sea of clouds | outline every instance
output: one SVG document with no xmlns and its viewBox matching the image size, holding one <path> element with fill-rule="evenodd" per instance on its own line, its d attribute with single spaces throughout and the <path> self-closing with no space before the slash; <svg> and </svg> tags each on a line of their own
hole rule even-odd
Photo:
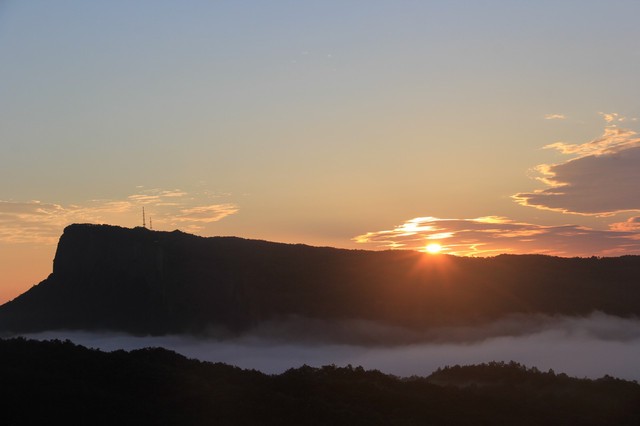
<svg viewBox="0 0 640 426">
<path fill-rule="evenodd" d="M 328 364 L 362 366 L 367 369 L 375 369 L 398 376 L 427 375 L 440 366 L 474 364 L 492 361 L 515 361 L 545 371 L 549 369 L 577 377 L 597 378 L 607 375 L 632 380 L 640 380 L 640 318 L 621 318 L 596 312 L 586 317 L 547 316 L 541 315 L 517 316 L 474 327 L 441 328 L 420 332 L 363 321 L 330 322 L 297 318 L 264 324 L 248 333 L 238 336 L 231 336 L 213 328 L 206 336 L 179 335 L 157 336 L 135 336 L 112 332 L 52 331 L 23 335 L 36 340 L 67 339 L 84 346 L 109 351 L 120 349 L 130 350 L 148 347 L 164 347 L 189 357 L 205 361 L 222 362 L 267 373 L 277 373 L 303 365 L 320 366 Z"/>
</svg>

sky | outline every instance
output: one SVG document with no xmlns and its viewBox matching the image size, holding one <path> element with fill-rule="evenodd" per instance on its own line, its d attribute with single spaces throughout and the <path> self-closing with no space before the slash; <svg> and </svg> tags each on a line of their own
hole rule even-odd
<svg viewBox="0 0 640 426">
<path fill-rule="evenodd" d="M 562 256 L 610 256 L 640 253 L 640 28 L 640 1 L 469 1 L 160 1 L 0 0 L 0 303 L 12 299 L 50 274 L 56 243 L 65 226 L 72 223 L 105 223 L 127 227 L 142 226 L 142 206 L 154 230 L 180 230 L 204 236 L 227 235 L 294 243 L 364 249 L 421 249 L 438 243 L 440 253 L 489 257 L 501 253 L 539 253 Z"/>
</svg>

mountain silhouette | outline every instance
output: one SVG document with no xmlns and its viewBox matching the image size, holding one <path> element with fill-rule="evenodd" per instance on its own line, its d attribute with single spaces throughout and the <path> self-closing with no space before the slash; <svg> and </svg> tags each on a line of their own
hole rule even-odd
<svg viewBox="0 0 640 426">
<path fill-rule="evenodd" d="M 266 321 L 298 317 L 327 320 L 363 319 L 398 326 L 421 329 L 434 326 L 471 325 L 513 314 L 586 315 L 595 311 L 626 317 L 640 315 L 640 256 L 626 256 L 611 258 L 565 258 L 537 255 L 502 255 L 491 258 L 465 258 L 400 250 L 390 251 L 349 250 L 243 239 L 234 237 L 199 237 L 178 231 L 163 232 L 140 228 L 131 229 L 105 225 L 74 224 L 67 227 L 59 240 L 51 276 L 12 301 L 0 306 L 0 331 L 7 333 L 32 332 L 56 329 L 113 330 L 137 334 L 200 333 L 213 326 L 239 333 Z"/>
</svg>

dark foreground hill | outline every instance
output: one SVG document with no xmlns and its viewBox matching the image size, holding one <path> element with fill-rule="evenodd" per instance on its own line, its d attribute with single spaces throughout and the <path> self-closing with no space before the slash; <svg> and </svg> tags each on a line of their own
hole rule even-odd
<svg viewBox="0 0 640 426">
<path fill-rule="evenodd" d="M 2 425 L 38 424 L 84 424 L 259 425 L 507 425 L 640 425 L 640 387 L 637 383 L 606 377 L 597 380 L 577 379 L 550 372 L 545 373 L 516 364 L 493 363 L 474 366 L 444 368 L 427 377 L 399 378 L 360 368 L 328 366 L 317 368 L 305 366 L 272 376 L 227 365 L 190 360 L 173 352 L 158 348 L 106 353 L 59 341 L 40 342 L 21 339 L 0 340 L 0 400 L 2 404 Z"/>
<path fill-rule="evenodd" d="M 586 315 L 596 310 L 623 317 L 640 315 L 640 256 L 626 256 L 615 258 L 563 258 L 535 255 L 503 255 L 492 258 L 459 258 L 445 255 L 433 256 L 418 252 L 345 250 L 266 242 L 229 237 L 204 238 L 179 232 L 161 232 L 140 228 L 131 229 L 102 225 L 71 225 L 65 229 L 58 246 L 51 276 L 14 300 L 0 307 L 0 332 L 25 332 L 52 329 L 106 329 L 155 334 L 202 331 L 213 325 L 235 330 L 244 330 L 262 322 L 291 316 L 333 320 L 361 319 L 414 328 L 448 325 L 465 325 L 488 321 L 510 314 L 547 314 Z"/>
</svg>

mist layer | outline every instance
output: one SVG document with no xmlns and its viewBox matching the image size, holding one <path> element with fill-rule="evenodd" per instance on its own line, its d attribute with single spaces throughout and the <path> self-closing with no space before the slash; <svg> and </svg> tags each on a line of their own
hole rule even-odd
<svg viewBox="0 0 640 426">
<path fill-rule="evenodd" d="M 475 328 L 455 328 L 441 329 L 421 334 L 407 330 L 392 329 L 371 323 L 347 322 L 340 324 L 309 323 L 302 320 L 264 326 L 251 333 L 229 338 L 213 333 L 208 337 L 183 335 L 155 337 L 142 337 L 119 333 L 95 333 L 72 331 L 54 331 L 23 335 L 37 340 L 66 339 L 88 347 L 109 351 L 121 349 L 130 350 L 146 347 L 164 347 L 189 357 L 205 361 L 220 362 L 274 374 L 303 365 L 318 366 L 332 364 L 344 366 L 349 364 L 400 376 L 427 375 L 439 367 L 458 364 L 473 364 L 492 361 L 514 361 L 543 370 L 551 369 L 577 377 L 597 378 L 607 375 L 640 381 L 640 320 L 620 318 L 597 313 L 582 318 L 537 316 L 513 318 Z M 333 336 L 328 330 L 336 330 L 337 324 L 341 327 Z M 303 337 L 302 330 L 310 326 Z"/>
</svg>

